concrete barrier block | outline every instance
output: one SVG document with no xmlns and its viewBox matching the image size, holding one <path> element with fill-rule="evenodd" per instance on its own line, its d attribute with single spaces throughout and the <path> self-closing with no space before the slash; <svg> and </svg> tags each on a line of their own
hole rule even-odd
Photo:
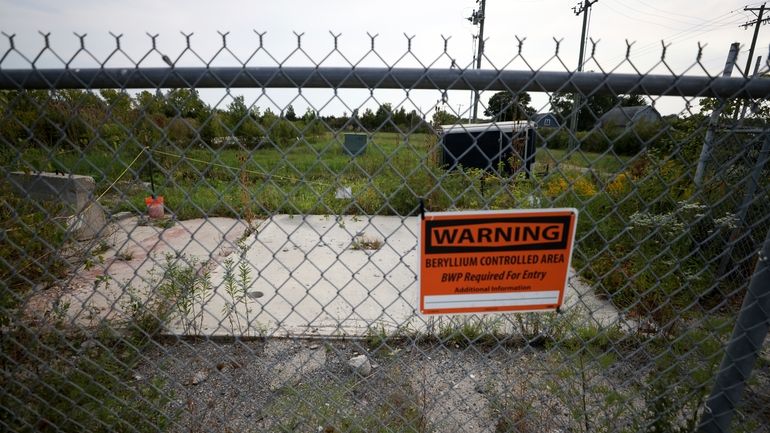
<svg viewBox="0 0 770 433">
<path fill-rule="evenodd" d="M 67 217 L 68 229 L 76 239 L 81 240 L 95 238 L 107 224 L 103 209 L 95 200 L 94 194 L 96 186 L 94 179 L 89 176 L 69 174 L 58 174 L 46 172 L 29 173 L 17 172 L 11 172 L 9 181 L 17 195 L 30 200 L 49 201 L 63 205 L 63 215 L 55 215 Z"/>
</svg>

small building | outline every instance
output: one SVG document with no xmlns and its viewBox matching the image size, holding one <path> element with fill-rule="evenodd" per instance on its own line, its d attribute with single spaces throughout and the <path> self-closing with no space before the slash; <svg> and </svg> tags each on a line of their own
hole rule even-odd
<svg viewBox="0 0 770 433">
<path fill-rule="evenodd" d="M 452 169 L 460 166 L 466 168 L 477 168 L 502 174 L 511 174 L 523 169 L 529 175 L 535 156 L 535 123 L 527 121 L 510 121 L 489 123 L 440 125 L 442 165 L 448 169 Z"/>
<path fill-rule="evenodd" d="M 661 121 L 662 117 L 658 111 L 652 106 L 629 106 L 625 107 L 615 107 L 602 115 L 595 125 L 600 128 L 613 127 L 619 127 L 623 128 L 636 125 L 642 123 L 656 123 Z"/>
<path fill-rule="evenodd" d="M 556 117 L 553 113 L 537 113 L 532 117 L 532 121 L 536 123 L 538 127 L 543 128 L 559 128 L 560 125 Z"/>
</svg>

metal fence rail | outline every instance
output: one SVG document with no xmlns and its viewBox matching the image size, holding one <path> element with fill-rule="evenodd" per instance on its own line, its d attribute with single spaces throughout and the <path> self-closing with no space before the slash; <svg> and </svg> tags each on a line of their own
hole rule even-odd
<svg viewBox="0 0 770 433">
<path fill-rule="evenodd" d="M 767 336 L 770 319 L 770 127 L 770 81 L 763 66 L 753 76 L 729 77 L 738 49 L 731 50 L 725 70 L 711 75 L 696 58 L 693 73 L 660 73 L 619 73 L 630 57 L 607 73 L 542 70 L 439 68 L 435 60 L 423 68 L 332 66 L 308 58 L 305 66 L 290 66 L 268 54 L 268 65 L 217 67 L 187 46 L 202 64 L 184 67 L 164 56 L 167 67 L 147 67 L 145 58 L 161 55 L 155 45 L 131 67 L 105 66 L 121 48 L 97 60 L 83 41 L 75 53 L 56 53 L 45 34 L 41 50 L 25 54 L 11 35 L 0 64 L 0 428 L 6 431 L 228 431 L 567 432 L 770 431 L 770 347 Z M 559 311 L 429 316 L 418 314 L 418 240 L 423 212 L 574 208 L 579 214 L 565 297 Z M 480 91 L 482 119 L 468 119 L 471 107 L 454 109 Z M 73 58 L 88 53 L 101 67 L 80 69 Z M 48 53 L 61 64 L 42 63 Z"/>
<path fill-rule="evenodd" d="M 174 67 L 132 69 L 124 68 L 6 70 L 0 76 L 0 89 L 49 89 L 54 82 L 57 88 L 78 89 L 101 88 L 135 89 L 160 88 L 252 88 L 256 87 L 285 88 L 332 88 L 480 90 L 508 90 L 546 92 L 579 92 L 586 95 L 612 95 L 636 93 L 665 96 L 687 96 L 760 99 L 770 97 L 770 87 L 765 79 L 729 77 L 685 76 L 650 74 L 541 71 L 483 70 L 465 69 L 341 67 L 302 67 L 276 66 L 271 67 Z"/>
</svg>

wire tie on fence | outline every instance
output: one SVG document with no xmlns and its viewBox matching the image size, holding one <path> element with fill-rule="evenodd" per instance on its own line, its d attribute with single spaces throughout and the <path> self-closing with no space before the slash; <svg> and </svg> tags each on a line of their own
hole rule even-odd
<svg viewBox="0 0 770 433">
<path fill-rule="evenodd" d="M 425 212 L 424 199 L 421 197 L 419 201 L 419 213 L 420 211 L 421 220 L 424 220 L 425 218 Z"/>
</svg>

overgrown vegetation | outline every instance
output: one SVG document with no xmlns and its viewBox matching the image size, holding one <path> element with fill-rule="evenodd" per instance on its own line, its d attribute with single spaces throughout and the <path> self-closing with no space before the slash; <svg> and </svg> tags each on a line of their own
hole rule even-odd
<svg viewBox="0 0 770 433">
<path fill-rule="evenodd" d="M 429 210 L 576 207 L 580 212 L 573 265 L 594 289 L 638 325 L 634 333 L 590 327 L 570 327 L 566 318 L 517 316 L 519 338 L 500 323 L 470 320 L 442 323 L 425 336 L 401 329 L 394 335 L 373 328 L 367 341 L 372 349 L 392 353 L 404 342 L 430 342 L 457 348 L 506 346 L 510 343 L 558 350 L 560 368 L 552 387 L 582 431 L 610 431 L 627 427 L 624 423 L 632 417 L 635 429 L 651 431 L 693 431 L 728 328 L 702 319 L 719 309 L 733 306 L 757 258 L 752 254 L 767 229 L 768 166 L 760 171 L 757 197 L 746 208 L 743 222 L 735 216 L 758 151 L 733 151 L 757 146 L 757 136 L 745 133 L 718 134 L 715 141 L 724 144 L 712 156 L 705 185 L 696 189 L 692 178 L 706 132 L 704 115 L 667 119 L 664 124 L 578 131 L 578 148 L 570 149 L 566 130 L 541 130 L 537 161 L 548 168 L 531 177 L 506 178 L 480 169 L 445 170 L 438 165 L 436 137 L 411 115 L 388 107 L 350 119 L 322 119 L 312 111 L 302 116 L 260 111 L 236 97 L 224 111 L 205 106 L 194 91 L 181 89 L 164 96 L 143 92 L 134 98 L 121 92 L 2 92 L 3 113 L 0 139 L 16 151 L 0 150 L 0 163 L 9 171 L 57 170 L 94 176 L 102 192 L 125 171 L 130 174 L 101 203 L 114 211 L 143 209 L 151 169 L 173 215 L 181 219 L 205 216 L 237 216 L 251 224 L 260 214 L 341 214 L 416 215 L 421 198 Z M 2 189 L 0 212 L 0 322 L 4 371 L 0 407 L 0 420 L 12 430 L 154 431 L 172 420 L 163 410 L 170 397 L 159 391 L 163 383 L 131 378 L 131 370 L 171 319 L 180 320 L 185 334 L 199 334 L 203 327 L 204 303 L 213 293 L 211 267 L 191 257 L 170 255 L 156 274 L 157 297 L 129 290 L 125 335 L 105 327 L 95 336 L 64 328 L 68 303 L 55 303 L 48 313 L 54 324 L 19 324 L 19 303 L 36 284 L 48 284 L 65 275 L 64 233 L 56 205 L 19 199 Z M 285 390 L 268 409 L 292 416 L 280 422 L 284 430 L 321 426 L 332 431 L 379 431 L 383 416 L 392 416 L 395 431 L 425 431 L 424 415 L 408 389 L 388 388 L 392 393 L 370 414 L 349 410 L 358 383 L 335 383 L 322 391 L 311 385 Z M 233 328 L 247 335 L 251 329 L 248 290 L 254 280 L 242 250 L 239 260 L 225 259 L 224 292 L 228 297 L 222 312 Z M 639 347 L 650 359 L 639 360 L 642 377 L 624 390 L 615 389 L 605 378 L 622 357 L 637 356 Z M 502 398 L 497 408 L 499 432 L 527 429 L 523 414 L 532 407 Z M 367 153 L 352 159 L 341 150 L 342 133 L 362 128 L 371 131 Z M 379 239 L 356 238 L 353 249 L 376 249 L 383 245 Z M 340 186 L 351 187 L 353 199 L 337 199 L 334 194 Z M 722 259 L 726 246 L 734 245 L 741 252 Z M 125 250 L 115 257 L 129 262 L 133 255 Z M 455 121 L 439 115 L 442 124 Z"/>
<path fill-rule="evenodd" d="M 629 128 L 612 127 L 604 128 L 594 128 L 587 130 L 582 130 L 575 133 L 575 137 L 581 152 L 588 152 L 601 153 L 610 152 L 615 155 L 630 156 L 638 155 L 649 147 L 655 145 L 656 141 L 667 134 L 670 124 L 644 122 Z M 570 132 L 566 129 L 543 128 L 538 131 L 541 141 L 548 142 L 548 149 L 568 149 L 570 142 Z"/>
<path fill-rule="evenodd" d="M 253 281 L 252 276 L 251 267 L 247 261 L 245 255 L 248 250 L 244 240 L 238 242 L 239 256 L 237 265 L 231 257 L 224 260 L 224 271 L 223 282 L 224 290 L 228 297 L 225 301 L 222 312 L 229 322 L 231 329 L 239 335 L 244 336 L 249 336 L 252 331 L 252 325 L 250 317 L 251 308 L 248 302 L 249 298 L 249 291 Z"/>
<path fill-rule="evenodd" d="M 39 284 L 49 284 L 64 276 L 70 267 L 65 258 L 65 221 L 58 217 L 61 207 L 54 203 L 33 201 L 15 196 L 4 184 L 0 189 L 0 326 L 6 326 L 13 317 L 18 315 L 17 308 L 26 294 Z"/>
<path fill-rule="evenodd" d="M 122 301 L 123 316 L 105 321 L 88 312 L 92 307 L 82 306 L 86 318 L 90 320 L 90 324 L 76 324 L 72 319 L 70 297 L 63 295 L 53 300 L 48 311 L 32 311 L 10 310 L 6 304 L 2 309 L 5 319 L 0 332 L 0 357 L 3 373 L 0 377 L 0 423 L 10 431 L 49 432 L 93 431 L 98 432 L 154 432 L 166 430 L 173 422 L 176 415 L 166 409 L 173 396 L 165 390 L 165 381 L 162 376 L 144 377 L 135 372 L 145 360 L 148 352 L 159 344 L 157 340 L 179 307 L 169 287 L 159 290 L 148 288 L 142 290 L 126 287 L 126 299 Z M 190 273 L 174 264 L 171 272 L 186 283 Z M 101 246 L 97 245 L 94 251 L 99 252 Z"/>
<path fill-rule="evenodd" d="M 122 333 L 105 324 L 96 330 L 77 330 L 67 325 L 62 316 L 44 325 L 16 322 L 0 334 L 3 373 L 0 377 L 0 422 L 8 431 L 27 432 L 68 432 L 83 431 L 106 432 L 161 432 L 171 425 L 175 415 L 165 409 L 172 396 L 163 391 L 165 381 L 159 377 L 147 378 L 136 376 L 135 369 L 145 358 L 144 352 L 154 343 L 147 333 L 147 323 L 134 325 L 132 332 Z"/>
<path fill-rule="evenodd" d="M 190 256 L 167 254 L 165 258 L 165 262 L 159 271 L 155 271 L 158 278 L 156 283 L 158 293 L 171 304 L 176 311 L 174 317 L 182 323 L 182 332 L 186 335 L 197 335 L 202 331 L 204 322 L 205 304 L 213 290 L 211 278 L 211 267 L 209 262 L 201 263 L 199 259 Z"/>
</svg>

